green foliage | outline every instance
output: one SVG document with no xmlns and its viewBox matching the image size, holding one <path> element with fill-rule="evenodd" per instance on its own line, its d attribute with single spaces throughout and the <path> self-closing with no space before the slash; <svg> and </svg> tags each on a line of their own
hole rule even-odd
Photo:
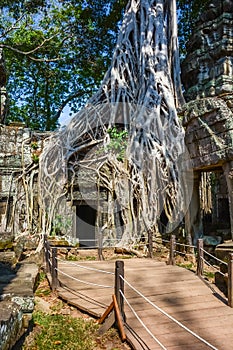
<svg viewBox="0 0 233 350">
<path fill-rule="evenodd" d="M 123 161 L 125 157 L 125 153 L 127 145 L 128 139 L 128 131 L 126 130 L 117 129 L 117 127 L 114 127 L 110 129 L 109 128 L 108 133 L 110 137 L 110 142 L 108 146 L 108 150 L 113 151 L 115 154 L 116 152 L 117 160 L 122 161 Z"/>
<path fill-rule="evenodd" d="M 85 260 L 90 261 L 92 261 L 96 260 L 96 257 L 92 256 L 87 256 L 86 255 Z"/>
<path fill-rule="evenodd" d="M 34 341 L 37 350 L 50 350 L 54 349 L 73 350 L 90 350 L 95 349 L 95 343 L 93 337 L 96 332 L 98 326 L 92 321 L 86 321 L 80 318 L 73 318 L 68 316 L 64 316 L 59 314 L 52 315 L 48 315 L 40 312 L 35 312 L 33 315 L 33 320 L 36 325 L 40 327 L 40 332 L 38 332 Z M 23 347 L 24 350 L 27 350 L 27 347 Z"/>
<path fill-rule="evenodd" d="M 96 259 L 96 257 L 92 256 L 86 256 L 84 257 L 82 256 L 68 255 L 66 259 L 66 260 L 71 261 L 78 261 L 82 260 L 91 261 L 95 261 Z"/>
<path fill-rule="evenodd" d="M 35 293 L 36 296 L 41 297 L 47 296 L 51 295 L 51 290 L 48 288 L 38 288 Z"/>
<path fill-rule="evenodd" d="M 57 214 L 54 219 L 53 222 L 53 227 L 51 235 L 53 236 L 61 234 L 65 234 L 66 232 L 66 231 L 70 230 L 70 229 L 72 225 L 72 220 L 69 218 L 65 216 L 63 216 L 59 214 Z"/>
<path fill-rule="evenodd" d="M 194 267 L 193 263 L 189 262 L 185 263 L 177 263 L 176 265 L 180 267 L 185 268 L 189 270 L 192 270 Z"/>
<path fill-rule="evenodd" d="M 80 259 L 81 258 L 75 255 L 68 255 L 66 259 L 66 260 L 71 261 L 79 261 Z"/>
<path fill-rule="evenodd" d="M 205 277 L 209 280 L 213 280 L 215 276 L 215 272 L 208 271 L 204 271 L 203 273 Z"/>
<path fill-rule="evenodd" d="M 39 130 L 53 130 L 57 128 L 60 115 L 64 108 L 68 106 L 71 113 L 77 112 L 91 95 L 95 92 L 109 66 L 123 12 L 128 0 L 85 0 L 26 0 L 20 1 L 0 0 L 0 30 L 1 40 L 0 44 L 4 50 L 8 79 L 7 89 L 9 99 L 8 106 L 9 111 L 7 122 L 16 121 L 24 122 L 26 126 Z M 179 12 L 179 35 L 181 52 L 183 56 L 186 51 L 185 45 L 194 27 L 197 16 L 209 0 L 177 0 Z"/>
<path fill-rule="evenodd" d="M 45 280 L 46 278 L 46 273 L 44 271 L 40 271 L 39 274 L 38 279 L 38 283 L 39 283 Z"/>
<path fill-rule="evenodd" d="M 198 17 L 203 11 L 208 3 L 209 3 L 209 0 L 177 0 L 178 16 L 179 43 L 180 51 L 181 56 L 184 56 L 186 52 L 186 44 L 191 34 L 195 28 L 195 24 Z"/>
<path fill-rule="evenodd" d="M 4 48 L 8 78 L 9 113 L 7 121 L 24 121 L 27 127 L 40 130 L 54 130 L 58 125 L 58 120 L 64 107 L 68 106 L 71 112 L 77 112 L 91 94 L 95 91 L 108 67 L 122 16 L 122 12 L 127 2 L 126 0 L 109 0 L 105 2 L 88 0 L 84 2 L 80 0 L 76 1 L 60 0 L 39 0 L 35 1 L 0 2 L 1 13 L 0 18 L 0 25 L 1 43 Z"/>
<path fill-rule="evenodd" d="M 33 162 L 35 163 L 39 163 L 39 155 L 35 153 L 33 153 L 31 157 Z"/>
<path fill-rule="evenodd" d="M 51 290 L 48 286 L 46 287 L 43 286 L 43 282 L 47 279 L 46 274 L 44 271 L 40 271 L 37 278 L 36 283 L 36 288 L 35 295 L 38 296 L 47 296 L 51 294 Z"/>
<path fill-rule="evenodd" d="M 37 150 L 38 148 L 39 147 L 37 142 L 36 141 L 32 141 L 34 142 L 31 142 L 31 147 L 33 150 Z"/>
</svg>

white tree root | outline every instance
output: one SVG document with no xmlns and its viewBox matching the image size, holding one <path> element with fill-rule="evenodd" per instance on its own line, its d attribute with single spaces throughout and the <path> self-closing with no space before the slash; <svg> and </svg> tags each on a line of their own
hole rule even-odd
<svg viewBox="0 0 233 350">
<path fill-rule="evenodd" d="M 85 108 L 75 115 L 69 124 L 54 136 L 45 148 L 40 160 L 40 177 L 41 205 L 44 210 L 44 232 L 50 232 L 55 211 L 60 198 L 75 191 L 74 185 L 77 181 L 77 173 L 82 169 L 91 169 L 95 174 L 95 182 L 99 192 L 102 188 L 108 189 L 108 196 L 105 229 L 101 231 L 101 223 L 97 223 L 106 244 L 111 239 L 117 239 L 118 246 L 133 246 L 141 237 L 152 231 L 156 231 L 161 212 L 164 210 L 170 223 L 174 223 L 184 210 L 186 192 L 183 176 L 184 132 L 178 118 L 176 109 L 182 101 L 179 73 L 179 57 L 177 44 L 176 13 L 175 1 L 161 0 L 131 0 L 128 4 L 110 68 L 106 74 L 98 91 L 88 102 Z M 124 162 L 117 160 L 117 156 L 109 148 L 109 137 L 108 130 L 117 124 L 128 131 L 128 143 Z M 116 213 L 117 205 L 121 224 L 118 228 Z M 99 211 L 103 210 L 99 203 Z"/>
</svg>

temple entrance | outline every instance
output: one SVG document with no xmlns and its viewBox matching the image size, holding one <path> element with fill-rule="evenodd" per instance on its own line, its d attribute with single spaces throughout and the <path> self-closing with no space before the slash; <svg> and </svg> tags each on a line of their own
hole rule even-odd
<svg viewBox="0 0 233 350">
<path fill-rule="evenodd" d="M 230 238 L 230 214 L 228 194 L 228 190 L 225 176 L 223 170 L 219 169 L 211 172 L 206 172 L 202 173 L 201 180 L 200 189 L 202 210 L 203 226 L 204 235 L 217 235 L 223 236 L 223 231 L 226 235 L 227 231 L 229 231 L 229 237 L 221 237 L 222 239 L 226 238 Z"/>
<path fill-rule="evenodd" d="M 78 238 L 80 245 L 80 247 L 96 247 L 96 234 L 95 230 L 96 220 L 96 216 L 97 212 L 95 208 L 90 206 L 86 204 L 80 204 L 76 206 L 76 238 Z"/>
</svg>

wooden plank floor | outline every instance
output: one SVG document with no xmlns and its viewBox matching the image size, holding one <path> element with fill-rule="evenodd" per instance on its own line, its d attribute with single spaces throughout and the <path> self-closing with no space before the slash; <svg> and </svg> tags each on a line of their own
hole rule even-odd
<svg viewBox="0 0 233 350">
<path fill-rule="evenodd" d="M 125 303 L 127 337 L 137 350 L 145 349 L 150 350 L 162 349 L 155 338 L 168 350 L 206 350 L 210 349 L 227 350 L 233 350 L 233 309 L 226 305 L 226 301 L 219 292 L 215 291 L 208 286 L 192 272 L 176 266 L 169 266 L 164 263 L 148 259 L 128 259 L 123 261 L 125 266 L 125 280 L 152 302 L 148 302 L 129 286 L 125 283 L 125 297 L 129 304 Z M 59 261 L 58 274 L 61 285 L 58 289 L 59 296 L 83 310 L 97 317 L 101 316 L 111 302 L 114 291 L 114 278 L 115 261 L 95 261 L 71 263 Z M 163 314 L 158 308 L 160 308 L 193 332 L 204 339 L 206 343 L 202 343 L 199 339 Z M 157 309 L 150 304 L 156 304 Z M 108 271 L 107 275 L 101 271 Z M 140 323 L 143 322 L 147 330 Z M 99 270 L 90 270 L 94 268 Z M 71 275 L 71 278 L 66 275 Z"/>
</svg>

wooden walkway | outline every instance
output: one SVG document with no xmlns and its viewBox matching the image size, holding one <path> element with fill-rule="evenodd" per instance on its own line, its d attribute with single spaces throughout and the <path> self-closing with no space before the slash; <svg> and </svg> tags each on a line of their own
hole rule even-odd
<svg viewBox="0 0 233 350">
<path fill-rule="evenodd" d="M 192 272 L 176 266 L 171 266 L 149 259 L 124 259 L 125 271 L 124 277 L 126 281 L 124 294 L 126 299 L 125 305 L 126 325 L 127 338 L 136 350 L 146 349 L 151 350 L 163 349 L 172 350 L 206 350 L 210 349 L 227 350 L 233 350 L 233 309 L 226 305 L 226 300 L 212 289 Z M 114 279 L 115 261 L 95 261 L 71 263 L 58 261 L 58 277 L 61 285 L 58 289 L 58 295 L 72 304 L 96 317 L 100 317 L 111 303 L 114 292 Z M 203 339 L 207 342 L 202 341 L 155 308 L 154 304 Z M 150 303 L 132 289 L 130 285 L 149 299 Z M 143 321 L 147 330 L 141 325 Z M 108 271 L 108 274 L 100 271 Z M 158 341 L 163 345 L 158 345 Z M 71 278 L 66 275 L 71 275 Z"/>
</svg>

